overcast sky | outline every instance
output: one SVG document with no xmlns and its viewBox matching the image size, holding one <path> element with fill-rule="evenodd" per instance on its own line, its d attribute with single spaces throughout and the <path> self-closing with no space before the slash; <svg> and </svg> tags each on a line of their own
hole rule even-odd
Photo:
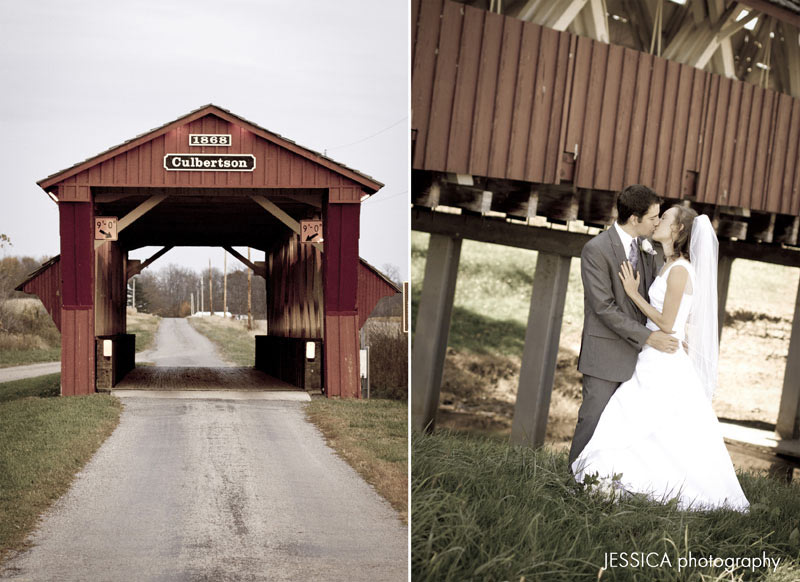
<svg viewBox="0 0 800 582">
<path fill-rule="evenodd" d="M 395 264 L 404 280 L 408 280 L 408 93 L 408 0 L 309 0 L 292 2 L 267 0 L 102 2 L 97 0 L 24 2 L 0 0 L 0 130 L 0 232 L 9 235 L 14 246 L 3 254 L 49 256 L 59 253 L 57 207 L 35 183 L 45 177 L 211 102 L 306 147 L 323 153 L 384 183 L 385 187 L 361 207 L 360 255 L 374 265 Z M 174 262 L 198 269 L 207 266 L 209 255 L 221 269 L 223 250 L 181 248 L 170 251 L 153 268 Z M 143 259 L 156 249 L 141 249 L 130 256 Z"/>
</svg>

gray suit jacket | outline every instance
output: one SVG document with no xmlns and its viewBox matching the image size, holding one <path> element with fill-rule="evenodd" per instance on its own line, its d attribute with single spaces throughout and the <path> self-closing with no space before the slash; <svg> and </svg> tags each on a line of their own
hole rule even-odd
<svg viewBox="0 0 800 582">
<path fill-rule="evenodd" d="M 622 243 L 616 229 L 612 227 L 599 234 L 585 245 L 581 254 L 581 273 L 584 290 L 584 324 L 578 368 L 582 374 L 614 382 L 624 382 L 632 377 L 638 355 L 645 344 L 651 332 L 645 325 L 647 319 L 626 294 L 618 274 L 622 263 L 627 259 Z M 639 250 L 640 293 L 649 300 L 648 290 L 657 273 L 657 262 L 654 256 Z"/>
</svg>

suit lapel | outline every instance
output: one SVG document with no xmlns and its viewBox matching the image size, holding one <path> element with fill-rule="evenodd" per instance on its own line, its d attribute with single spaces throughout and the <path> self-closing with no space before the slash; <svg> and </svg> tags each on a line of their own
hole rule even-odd
<svg viewBox="0 0 800 582">
<path fill-rule="evenodd" d="M 619 267 L 623 262 L 627 260 L 621 240 L 613 224 L 607 231 L 611 242 L 612 249 L 617 260 L 617 267 Z"/>
</svg>

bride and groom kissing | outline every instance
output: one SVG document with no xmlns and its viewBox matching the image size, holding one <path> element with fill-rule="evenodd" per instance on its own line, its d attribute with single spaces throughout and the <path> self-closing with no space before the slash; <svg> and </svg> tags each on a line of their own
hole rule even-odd
<svg viewBox="0 0 800 582">
<path fill-rule="evenodd" d="M 583 398 L 569 456 L 570 470 L 578 482 L 601 484 L 621 495 L 641 494 L 662 503 L 675 498 L 680 509 L 706 510 L 724 508 L 748 512 L 749 504 L 738 481 L 710 402 L 717 382 L 718 339 L 716 278 L 717 272 L 718 241 L 708 217 L 686 207 L 674 205 L 659 216 L 661 198 L 647 186 L 630 185 L 617 198 L 618 221 L 584 245 L 581 255 L 581 273 L 584 290 L 584 325 L 578 368 L 583 375 Z M 663 248 L 663 260 L 652 246 L 650 238 Z"/>
</svg>

